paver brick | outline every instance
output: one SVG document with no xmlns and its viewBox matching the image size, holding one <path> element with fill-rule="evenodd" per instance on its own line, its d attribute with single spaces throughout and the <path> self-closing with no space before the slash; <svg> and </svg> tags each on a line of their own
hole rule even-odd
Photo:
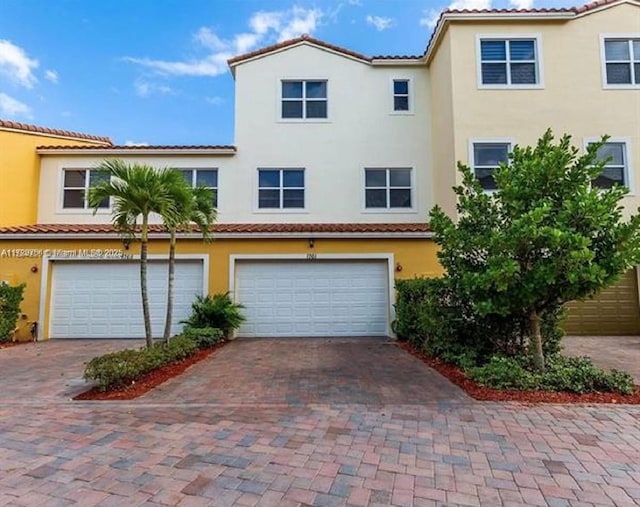
<svg viewBox="0 0 640 507">
<path fill-rule="evenodd" d="M 501 505 L 640 506 L 640 439 L 637 434 L 640 412 L 639 406 L 522 405 L 515 403 L 476 402 L 420 362 L 381 339 L 339 339 L 269 340 L 238 340 L 144 397 L 129 402 L 79 403 L 67 399 L 78 383 L 64 383 L 73 375 L 58 372 L 81 371 L 84 359 L 124 345 L 112 342 L 52 342 L 0 350 L 0 371 L 17 377 L 0 392 L 0 505 L 118 505 L 125 497 L 127 505 L 160 505 L 242 507 L 370 506 Z"/>
</svg>

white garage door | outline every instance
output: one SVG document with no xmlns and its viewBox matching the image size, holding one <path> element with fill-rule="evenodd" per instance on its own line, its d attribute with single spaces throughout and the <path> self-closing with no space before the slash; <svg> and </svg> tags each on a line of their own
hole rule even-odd
<svg viewBox="0 0 640 507">
<path fill-rule="evenodd" d="M 50 337 L 55 338 L 141 338 L 145 336 L 142 310 L 139 276 L 139 265 L 138 261 L 78 262 L 57 261 L 53 265 L 50 328 Z M 179 332 L 183 326 L 178 322 L 189 316 L 192 303 L 197 295 L 201 295 L 203 291 L 203 261 L 178 261 L 176 263 L 172 334 Z M 165 319 L 167 284 L 167 262 L 150 261 L 148 267 L 148 281 L 151 321 L 154 338 L 162 337 Z"/>
<path fill-rule="evenodd" d="M 317 261 L 240 261 L 236 263 L 236 300 L 244 305 L 247 320 L 239 330 L 239 336 L 254 337 L 295 336 L 367 336 L 387 334 L 388 311 L 388 268 L 386 262 L 374 261 Z"/>
</svg>

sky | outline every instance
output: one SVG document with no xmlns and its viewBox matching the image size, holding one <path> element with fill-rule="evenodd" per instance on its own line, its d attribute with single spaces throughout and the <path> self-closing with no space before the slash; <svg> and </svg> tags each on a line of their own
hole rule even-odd
<svg viewBox="0 0 640 507">
<path fill-rule="evenodd" d="M 325 41 L 368 55 L 391 54 L 422 54 L 440 11 L 446 8 L 505 8 L 566 7 L 577 4 L 561 0 L 171 0 L 0 0 L 0 119 L 10 120 L 110 137 L 117 144 L 170 144 L 189 145 L 234 144 L 233 79 L 226 63 L 228 58 L 306 33 Z"/>
</svg>

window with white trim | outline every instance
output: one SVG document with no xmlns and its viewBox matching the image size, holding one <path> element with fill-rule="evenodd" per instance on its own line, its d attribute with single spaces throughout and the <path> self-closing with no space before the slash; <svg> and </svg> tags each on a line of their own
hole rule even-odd
<svg viewBox="0 0 640 507">
<path fill-rule="evenodd" d="M 411 168 L 365 168 L 365 208 L 369 209 L 380 208 L 384 209 L 403 208 L 412 208 L 412 172 Z"/>
<path fill-rule="evenodd" d="M 90 209 L 87 199 L 87 194 L 89 188 L 109 179 L 109 172 L 93 169 L 63 169 L 63 200 L 62 205 L 63 209 Z M 109 199 L 107 198 L 101 202 L 98 208 L 109 208 Z"/>
<path fill-rule="evenodd" d="M 182 173 L 187 183 L 193 188 L 197 186 L 205 187 L 211 190 L 213 194 L 213 206 L 217 208 L 218 202 L 218 170 L 206 168 L 203 169 L 200 168 L 196 169 L 179 169 Z"/>
<path fill-rule="evenodd" d="M 604 171 L 591 182 L 593 186 L 603 189 L 607 189 L 612 187 L 617 184 L 620 185 L 628 185 L 627 176 L 629 170 L 626 146 L 626 142 L 607 142 L 600 147 L 597 152 L 598 160 L 605 162 Z"/>
<path fill-rule="evenodd" d="M 281 119 L 326 119 L 328 115 L 327 80 L 283 80 L 281 83 Z"/>
<path fill-rule="evenodd" d="M 640 86 L 640 38 L 605 38 L 604 43 L 605 73 L 606 85 L 631 85 Z"/>
<path fill-rule="evenodd" d="M 407 79 L 393 79 L 393 111 L 398 112 L 410 112 L 410 81 Z"/>
<path fill-rule="evenodd" d="M 534 86 L 540 84 L 540 78 L 538 50 L 538 42 L 536 38 L 529 38 L 497 39 L 487 37 L 480 39 L 480 82 L 482 86 L 511 86 L 515 87 L 522 86 Z"/>
<path fill-rule="evenodd" d="M 258 209 L 304 209 L 305 205 L 305 178 L 304 169 L 280 169 L 267 168 L 258 170 Z"/>
<path fill-rule="evenodd" d="M 493 175 L 494 171 L 499 167 L 501 163 L 508 163 L 508 156 L 511 149 L 511 144 L 506 142 L 473 142 L 473 170 L 476 177 L 484 190 L 496 190 L 496 184 Z"/>
</svg>

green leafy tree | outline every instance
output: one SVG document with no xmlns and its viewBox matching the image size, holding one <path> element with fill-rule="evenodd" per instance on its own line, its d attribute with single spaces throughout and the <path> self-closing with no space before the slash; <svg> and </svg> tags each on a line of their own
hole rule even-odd
<svg viewBox="0 0 640 507">
<path fill-rule="evenodd" d="M 146 165 L 130 164 L 118 159 L 110 159 L 102 162 L 96 169 L 107 173 L 110 177 L 88 190 L 88 201 L 95 213 L 105 199 L 112 199 L 112 222 L 118 232 L 127 237 L 137 237 L 139 228 L 140 250 L 140 281 L 146 343 L 149 348 L 153 345 L 153 340 L 149 308 L 147 279 L 149 220 L 152 213 L 165 217 L 178 216 L 174 198 L 178 188 L 185 184 L 182 175 L 175 170 L 159 169 Z"/>
<path fill-rule="evenodd" d="M 588 147 L 585 154 L 580 157 L 569 135 L 564 135 L 556 145 L 549 129 L 534 147 L 515 147 L 507 164 L 502 164 L 494 173 L 497 190 L 490 194 L 484 192 L 470 168 L 461 164 L 462 184 L 454 188 L 458 201 L 459 220 L 455 222 L 436 206 L 431 213 L 431 226 L 435 233 L 435 240 L 441 247 L 439 257 L 455 290 L 473 304 L 474 310 L 480 315 L 494 314 L 526 319 L 528 323 L 529 349 L 537 369 L 544 370 L 541 330 L 541 318 L 567 302 L 588 297 L 616 281 L 619 276 L 640 260 L 640 218 L 637 214 L 624 221 L 620 201 L 629 192 L 625 187 L 616 185 L 606 190 L 594 188 L 590 182 L 603 172 L 605 161 L 599 161 L 597 151 L 607 138 Z"/>
<path fill-rule="evenodd" d="M 192 188 L 183 180 L 184 185 L 177 185 L 172 188 L 176 212 L 163 216 L 163 221 L 170 235 L 168 278 L 167 307 L 164 334 L 164 341 L 169 343 L 173 313 L 173 303 L 175 268 L 176 237 L 178 229 L 191 230 L 193 223 L 197 226 L 204 240 L 209 240 L 211 236 L 211 227 L 216 219 L 217 213 L 213 203 L 214 194 L 212 190 L 203 186 Z"/>
</svg>

